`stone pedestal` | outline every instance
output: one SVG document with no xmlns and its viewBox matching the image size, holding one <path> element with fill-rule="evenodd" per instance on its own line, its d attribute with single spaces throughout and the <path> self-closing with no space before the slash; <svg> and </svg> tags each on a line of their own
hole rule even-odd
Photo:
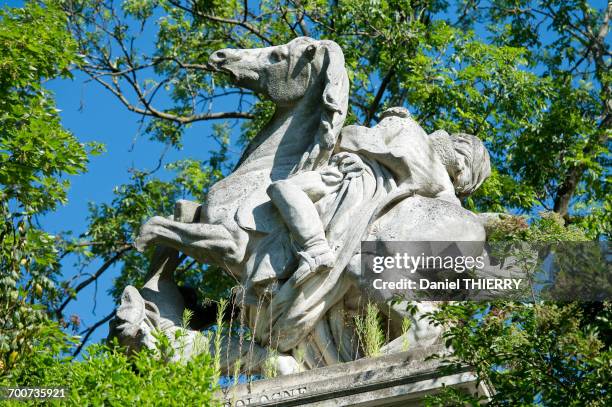
<svg viewBox="0 0 612 407">
<path fill-rule="evenodd" d="M 387 355 L 375 358 L 370 358 L 276 378 L 257 381 L 224 389 L 224 407 L 257 406 L 398 406 L 407 407 L 423 405 L 423 397 L 438 393 L 443 385 L 463 390 L 470 393 L 489 397 L 489 390 L 484 383 L 476 384 L 476 378 L 468 366 L 449 373 L 442 371 L 439 362 L 435 360 L 425 361 L 425 357 L 432 353 L 431 349 L 427 351 L 412 351 Z"/>
</svg>

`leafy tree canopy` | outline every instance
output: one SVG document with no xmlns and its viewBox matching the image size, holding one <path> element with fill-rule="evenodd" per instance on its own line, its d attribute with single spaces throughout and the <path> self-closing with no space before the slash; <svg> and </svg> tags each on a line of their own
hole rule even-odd
<svg viewBox="0 0 612 407">
<path fill-rule="evenodd" d="M 147 117 L 151 137 L 178 146 L 184 128 L 198 121 L 242 118 L 244 134 L 251 137 L 271 113 L 269 105 L 247 92 L 229 88 L 225 78 L 212 78 L 205 64 L 210 53 L 222 47 L 258 47 L 283 43 L 299 35 L 332 39 L 343 47 L 352 84 L 350 120 L 372 125 L 384 107 L 406 105 L 427 130 L 467 131 L 484 139 L 493 155 L 496 173 L 469 205 L 482 210 L 533 212 L 534 207 L 552 209 L 573 223 L 580 223 L 593 236 L 609 233 L 609 198 L 606 167 L 610 126 L 610 45 L 607 39 L 610 8 L 597 9 L 589 1 L 388 1 L 360 0 L 336 2 L 318 1 L 264 1 L 253 3 L 240 1 L 132 0 L 122 2 L 66 1 L 73 31 L 82 53 L 89 57 L 83 69 L 120 99 L 129 109 Z M 238 102 L 235 111 L 210 111 L 211 103 L 230 97 Z"/>
<path fill-rule="evenodd" d="M 66 338 L 59 328 L 78 324 L 64 315 L 65 307 L 114 264 L 122 269 L 110 294 L 116 299 L 127 284 L 141 284 L 149 260 L 132 249 L 131 242 L 142 222 L 154 214 L 170 214 L 175 200 L 182 198 L 205 201 L 207 188 L 231 169 L 232 130 L 239 124 L 240 147 L 244 147 L 273 113 L 271 104 L 249 92 L 232 87 L 223 76 L 212 76 L 205 63 L 212 52 L 223 47 L 246 48 L 280 44 L 302 35 L 337 41 L 344 50 L 351 84 L 349 122 L 374 126 L 385 107 L 406 106 L 429 133 L 437 129 L 469 132 L 481 138 L 490 150 L 495 171 L 479 192 L 463 203 L 472 210 L 527 214 L 532 224 L 513 218 L 498 226 L 497 235 L 507 238 L 584 240 L 610 238 L 609 142 L 612 117 L 609 22 L 612 15 L 612 3 L 577 0 L 354 0 L 350 1 L 294 0 L 249 2 L 233 0 L 50 0 L 27 2 L 23 8 L 6 8 L 0 12 L 0 206 L 5 221 L 0 227 L 0 373 L 29 378 L 23 369 L 31 355 L 44 358 L 44 344 L 51 341 L 63 351 Z M 542 304 L 534 307 L 512 304 L 457 304 L 436 315 L 437 322 L 455 326 L 447 335 L 459 358 L 475 365 L 482 378 L 492 381 L 501 393 L 500 402 L 529 404 L 539 400 L 552 406 L 579 393 L 577 401 L 608 397 L 598 383 L 608 380 L 610 305 Z M 85 145 L 61 127 L 52 96 L 43 84 L 50 78 L 69 77 L 71 69 L 81 69 L 142 122 L 151 139 L 180 150 L 186 128 L 213 120 L 212 137 L 220 147 L 207 161 L 185 160 L 165 165 L 175 176 L 163 181 L 154 172 L 132 171 L 130 182 L 116 187 L 113 201 L 91 203 L 87 231 L 77 238 L 50 235 L 38 227 L 34 219 L 65 203 L 68 177 L 85 171 L 89 155 L 101 152 L 100 144 Z M 180 284 L 196 287 L 198 299 L 224 297 L 233 283 L 214 268 L 188 261 L 181 265 Z M 63 281 L 62 273 L 68 253 L 76 255 L 80 266 L 93 269 L 88 278 L 73 282 Z M 117 361 L 106 354 L 74 368 L 86 377 L 107 357 L 111 358 L 102 371 Z M 112 317 L 112 313 L 82 333 L 85 339 Z M 562 386 L 563 392 L 543 391 L 542 386 Z M 530 356 L 525 355 L 523 345 L 528 342 Z M 539 217 L 543 209 L 555 215 Z"/>
<path fill-rule="evenodd" d="M 61 127 L 58 113 L 52 96 L 43 86 L 44 81 L 59 76 L 69 77 L 72 66 L 81 62 L 77 54 L 77 43 L 66 29 L 66 15 L 56 6 L 43 7 L 29 2 L 23 9 L 5 9 L 0 11 L 0 133 L 0 215 L 3 221 L 0 225 L 0 350 L 2 364 L 8 366 L 28 358 L 36 339 L 41 335 L 59 335 L 54 324 L 49 325 L 47 314 L 40 305 L 40 300 L 52 305 L 62 295 L 57 283 L 60 277 L 60 248 L 55 237 L 38 228 L 35 218 L 66 202 L 66 191 L 70 183 L 66 176 L 85 172 L 89 153 L 98 153 L 101 146 L 94 144 L 84 145 L 73 135 Z"/>
</svg>

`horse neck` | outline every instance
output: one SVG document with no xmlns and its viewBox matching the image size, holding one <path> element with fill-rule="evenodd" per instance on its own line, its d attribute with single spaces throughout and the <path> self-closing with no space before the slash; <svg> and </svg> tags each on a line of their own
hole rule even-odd
<svg viewBox="0 0 612 407">
<path fill-rule="evenodd" d="M 293 105 L 287 106 L 277 106 L 274 115 L 270 121 L 253 140 L 248 148 L 246 153 L 237 169 L 248 170 L 256 166 L 260 168 L 262 164 L 273 169 L 277 166 L 290 167 L 298 163 L 302 155 L 313 142 L 321 120 L 321 95 L 306 95 Z"/>
</svg>

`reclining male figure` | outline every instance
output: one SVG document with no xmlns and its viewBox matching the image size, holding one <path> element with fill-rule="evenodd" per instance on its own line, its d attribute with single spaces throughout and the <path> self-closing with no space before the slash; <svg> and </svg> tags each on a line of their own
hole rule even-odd
<svg viewBox="0 0 612 407">
<path fill-rule="evenodd" d="M 296 173 L 288 179 L 274 182 L 268 189 L 268 194 L 280 213 L 294 240 L 298 246 L 299 264 L 293 276 L 294 283 L 297 287 L 316 273 L 331 269 L 335 260 L 334 252 L 326 238 L 324 225 L 314 203 L 321 198 L 339 190 L 344 180 L 360 176 L 366 166 L 359 156 L 375 160 L 390 170 L 398 187 L 404 189 L 411 188 L 414 194 L 448 201 L 460 205 L 459 197 L 467 196 L 477 189 L 490 173 L 489 157 L 485 147 L 477 137 L 461 133 L 450 135 L 441 129 L 429 135 L 410 116 L 406 109 L 397 107 L 389 109 L 383 113 L 381 122 L 373 128 L 353 125 L 344 128 L 335 154 L 328 165 L 319 170 Z"/>
</svg>

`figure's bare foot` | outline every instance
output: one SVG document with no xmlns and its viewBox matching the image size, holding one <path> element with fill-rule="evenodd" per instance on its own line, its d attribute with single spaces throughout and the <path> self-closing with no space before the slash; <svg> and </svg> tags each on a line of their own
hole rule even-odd
<svg viewBox="0 0 612 407">
<path fill-rule="evenodd" d="M 317 273 L 329 270 L 335 265 L 335 257 L 332 251 L 328 247 L 314 255 L 307 252 L 299 252 L 300 260 L 296 271 L 293 277 L 295 286 L 299 286 L 301 285 Z"/>
</svg>

